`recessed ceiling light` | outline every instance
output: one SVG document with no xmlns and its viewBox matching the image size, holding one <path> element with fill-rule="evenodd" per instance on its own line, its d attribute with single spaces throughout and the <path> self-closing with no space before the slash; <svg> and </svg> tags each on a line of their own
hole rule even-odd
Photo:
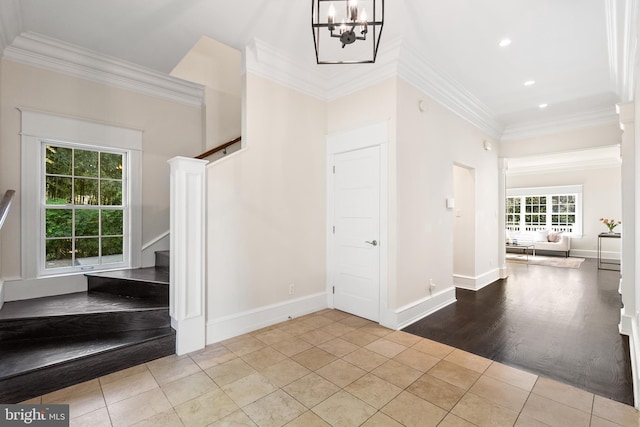
<svg viewBox="0 0 640 427">
<path fill-rule="evenodd" d="M 511 44 L 513 42 L 510 39 L 506 38 L 499 42 L 499 46 L 501 47 L 505 47 Z"/>
<path fill-rule="evenodd" d="M 524 84 L 526 86 L 531 86 L 535 84 L 535 81 L 533 80 L 527 80 L 529 81 L 525 81 Z"/>
<path fill-rule="evenodd" d="M 544 109 L 548 107 L 548 104 L 544 103 L 540 104 L 537 106 L 541 109 Z"/>
</svg>

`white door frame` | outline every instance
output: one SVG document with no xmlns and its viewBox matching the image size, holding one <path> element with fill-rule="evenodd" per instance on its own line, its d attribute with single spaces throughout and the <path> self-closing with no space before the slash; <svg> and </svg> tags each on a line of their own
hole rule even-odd
<svg viewBox="0 0 640 427">
<path fill-rule="evenodd" d="M 326 166 L 327 210 L 326 239 L 327 281 L 326 286 L 328 307 L 334 308 L 333 285 L 333 275 L 334 271 L 333 250 L 334 241 L 333 228 L 334 206 L 334 189 L 333 160 L 335 155 L 347 152 L 376 146 L 380 146 L 380 210 L 379 214 L 380 222 L 380 266 L 379 323 L 383 325 L 393 325 L 393 318 L 390 318 L 388 299 L 388 266 L 390 246 L 388 228 L 388 202 L 389 198 L 388 171 L 388 159 L 389 125 L 386 121 L 354 129 L 328 134 L 326 138 L 327 158 Z"/>
</svg>

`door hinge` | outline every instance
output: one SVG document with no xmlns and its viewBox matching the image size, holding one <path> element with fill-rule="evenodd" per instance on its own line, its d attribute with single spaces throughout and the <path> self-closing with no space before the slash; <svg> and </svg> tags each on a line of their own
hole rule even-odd
<svg viewBox="0 0 640 427">
<path fill-rule="evenodd" d="M 333 286 L 332 289 L 332 293 L 335 294 L 335 286 Z"/>
<path fill-rule="evenodd" d="M 333 226 L 332 229 L 333 234 L 335 234 L 335 226 Z"/>
<path fill-rule="evenodd" d="M 332 170 L 333 170 L 333 174 L 335 174 L 336 170 L 336 168 L 334 164 Z"/>
</svg>

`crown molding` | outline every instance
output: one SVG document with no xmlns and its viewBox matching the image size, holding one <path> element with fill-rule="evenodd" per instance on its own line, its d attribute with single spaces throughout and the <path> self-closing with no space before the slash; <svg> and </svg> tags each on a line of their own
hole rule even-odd
<svg viewBox="0 0 640 427">
<path fill-rule="evenodd" d="M 284 86 L 322 100 L 326 100 L 326 89 L 323 84 L 326 80 L 325 76 L 312 67 L 304 65 L 299 61 L 273 46 L 259 39 L 255 38 L 245 47 L 243 54 L 243 70 L 278 83 Z"/>
<path fill-rule="evenodd" d="M 634 99 L 637 76 L 640 46 L 638 39 L 640 37 L 638 21 L 640 17 L 640 11 L 639 0 L 605 0 L 610 76 L 612 85 L 623 103 Z"/>
<path fill-rule="evenodd" d="M 399 75 L 441 104 L 459 116 L 480 129 L 490 137 L 499 140 L 504 130 L 504 125 L 494 119 L 494 114 L 488 107 L 456 81 L 437 69 L 422 57 L 417 51 L 408 46 L 403 46 L 404 51 L 400 57 Z"/>
<path fill-rule="evenodd" d="M 573 151 L 539 155 L 507 159 L 508 166 L 506 172 L 509 175 L 516 175 L 535 174 L 545 172 L 554 172 L 574 170 L 597 169 L 619 167 L 622 162 L 620 150 L 620 145 L 613 145 Z"/>
<path fill-rule="evenodd" d="M 526 139 L 554 133 L 558 133 L 573 130 L 609 124 L 618 123 L 618 116 L 614 106 L 610 107 L 597 109 L 563 116 L 550 120 L 525 123 L 507 127 L 504 132 L 500 140 L 503 141 L 510 141 Z"/>
<path fill-rule="evenodd" d="M 16 37 L 12 44 L 5 49 L 4 57 L 12 61 L 49 70 L 74 77 L 177 102 L 188 105 L 200 107 L 204 101 L 204 86 L 189 82 L 124 61 L 104 55 L 31 32 L 25 32 Z"/>
<path fill-rule="evenodd" d="M 6 0 L 0 2 L 0 56 L 1 58 L 6 47 L 7 47 L 12 43 L 16 36 L 22 32 L 23 25 L 22 12 L 20 5 L 19 0 Z"/>
</svg>

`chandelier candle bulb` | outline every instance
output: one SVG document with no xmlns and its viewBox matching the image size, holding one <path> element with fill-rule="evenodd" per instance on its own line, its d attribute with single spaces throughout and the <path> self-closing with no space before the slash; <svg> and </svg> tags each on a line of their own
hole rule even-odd
<svg viewBox="0 0 640 427">
<path fill-rule="evenodd" d="M 355 22 L 358 18 L 358 11 L 357 0 L 349 0 L 348 5 L 348 13 L 347 15 L 349 20 Z"/>
<path fill-rule="evenodd" d="M 361 25 L 360 30 L 361 28 L 361 34 L 366 34 L 367 32 L 367 16 L 366 11 L 364 8 L 361 13 L 360 19 Z"/>
<path fill-rule="evenodd" d="M 329 7 L 327 19 L 328 25 L 328 29 L 332 32 L 335 28 L 334 22 L 335 16 L 335 8 L 333 3 L 331 3 Z"/>
</svg>

